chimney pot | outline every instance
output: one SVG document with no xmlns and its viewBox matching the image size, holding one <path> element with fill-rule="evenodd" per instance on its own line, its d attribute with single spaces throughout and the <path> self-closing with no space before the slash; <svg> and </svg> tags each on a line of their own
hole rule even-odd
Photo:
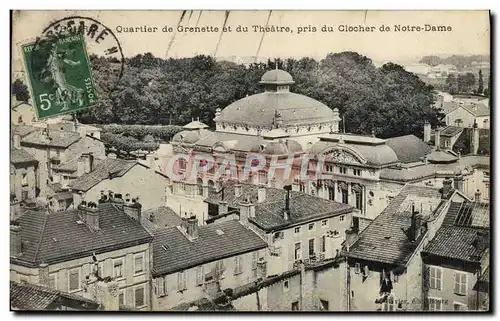
<svg viewBox="0 0 500 321">
<path fill-rule="evenodd" d="M 440 131 L 439 127 L 435 129 L 435 148 L 438 152 L 440 149 Z"/>
<path fill-rule="evenodd" d="M 427 143 L 430 141 L 431 135 L 431 124 L 427 121 L 425 121 L 424 124 L 424 142 Z"/>
<path fill-rule="evenodd" d="M 242 185 L 240 184 L 235 184 L 234 187 L 235 197 L 240 197 L 242 193 Z"/>
<path fill-rule="evenodd" d="M 123 204 L 122 207 L 124 212 L 129 216 L 135 220 L 140 223 L 141 222 L 142 212 L 142 205 L 139 203 L 134 199 L 131 200 L 133 201 L 129 204 Z"/>
</svg>

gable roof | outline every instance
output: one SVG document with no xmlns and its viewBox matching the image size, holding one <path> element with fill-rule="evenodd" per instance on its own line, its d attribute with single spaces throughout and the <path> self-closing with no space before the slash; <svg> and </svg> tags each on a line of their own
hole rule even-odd
<svg viewBox="0 0 500 321">
<path fill-rule="evenodd" d="M 452 126 L 450 125 L 440 130 L 440 135 L 444 137 L 453 137 L 461 133 L 464 129 L 464 127 Z M 441 142 L 441 147 L 444 147 L 444 142 Z"/>
<path fill-rule="evenodd" d="M 427 154 L 431 152 L 432 148 L 427 144 L 417 137 L 413 135 L 406 135 L 388 139 L 386 142 L 387 145 L 392 148 L 401 162 L 406 163 L 414 162 L 418 161 Z"/>
<path fill-rule="evenodd" d="M 238 221 L 233 220 L 211 224 L 198 227 L 198 238 L 190 241 L 176 226 L 159 231 L 154 235 L 153 244 L 153 276 L 169 274 L 207 263 L 265 248 L 267 247 L 267 243 L 251 230 L 245 227 Z M 217 233 L 217 230 L 223 231 L 223 234 Z"/>
<path fill-rule="evenodd" d="M 269 231 L 277 229 L 283 229 L 295 225 L 324 218 L 336 216 L 351 212 L 354 209 L 349 205 L 317 197 L 307 194 L 294 191 L 290 191 L 290 209 L 289 220 L 284 220 L 283 215 L 285 204 L 285 196 L 287 191 L 283 189 L 265 187 L 266 191 L 266 197 L 264 202 L 257 203 L 259 186 L 252 184 L 240 184 L 242 189 L 240 197 L 236 197 L 234 192 L 235 186 L 234 182 L 229 181 L 224 184 L 224 199 L 228 204 L 229 207 L 239 209 L 242 202 L 246 202 L 247 198 L 255 205 L 255 218 L 249 218 L 249 220 L 265 231 Z M 209 189 L 209 195 L 205 201 L 214 204 L 219 204 L 222 198 L 222 194 Z"/>
<path fill-rule="evenodd" d="M 76 190 L 83 191 L 87 191 L 100 182 L 106 179 L 109 179 L 110 175 L 114 177 L 121 177 L 127 173 L 131 168 L 139 163 L 136 161 L 131 161 L 119 159 L 107 158 L 98 163 L 92 171 L 81 176 L 70 183 L 69 188 Z"/>
<path fill-rule="evenodd" d="M 349 257 L 390 264 L 406 265 L 419 245 L 425 233 L 422 232 L 420 238 L 416 242 L 411 242 L 405 232 L 411 225 L 411 213 L 406 209 L 401 208 L 408 196 L 430 198 L 440 203 L 432 212 L 433 215 L 438 214 L 442 208 L 442 203 L 447 201 L 441 199 L 441 192 L 436 188 L 415 186 L 413 185 L 405 185 L 401 191 L 387 206 L 375 220 L 366 227 L 360 235 L 358 240 L 351 246 L 347 255 Z"/>
<path fill-rule="evenodd" d="M 480 103 L 475 103 L 471 104 L 467 104 L 459 105 L 462 107 L 473 115 L 477 117 L 485 116 L 489 116 L 490 114 L 490 108 L 484 104 Z"/>
<path fill-rule="evenodd" d="M 47 213 L 32 211 L 28 212 L 17 220 L 21 228 L 21 235 L 23 252 L 15 258 L 11 257 L 11 263 L 27 266 L 37 266 L 41 263 L 52 264 L 89 256 L 94 252 L 96 254 L 103 253 L 113 250 L 134 246 L 139 244 L 148 243 L 151 239 L 151 235 L 136 221 L 110 203 L 99 204 L 99 231 L 92 232 L 85 224 L 77 224 L 81 220 L 77 210 Z"/>
<path fill-rule="evenodd" d="M 15 165 L 16 164 L 35 163 L 39 163 L 38 162 L 31 154 L 24 150 L 23 149 L 11 148 L 10 151 L 10 163 Z"/>
<path fill-rule="evenodd" d="M 482 255 L 485 253 L 487 246 L 483 249 L 477 247 L 477 233 L 482 231 L 489 234 L 490 220 L 490 211 L 489 204 L 483 203 L 464 201 L 465 202 L 452 202 L 447 212 L 441 227 L 437 232 L 435 236 L 424 249 L 424 255 L 431 255 L 447 259 L 453 259 L 468 262 L 480 262 Z"/>
<path fill-rule="evenodd" d="M 29 284 L 20 284 L 10 281 L 10 301 L 11 309 L 17 310 L 28 311 L 46 310 L 51 308 L 53 304 L 55 304 L 61 301 L 71 300 L 81 306 L 82 310 L 98 310 L 99 306 L 97 302 L 88 299 L 81 296 L 51 289 L 37 285 Z"/>
<path fill-rule="evenodd" d="M 18 124 L 20 125 L 14 126 L 11 129 L 12 134 L 17 134 L 23 137 L 35 131 L 40 130 L 38 129 L 40 128 L 36 127 L 22 124 Z"/>
<path fill-rule="evenodd" d="M 81 137 L 78 133 L 69 131 L 48 130 L 47 134 L 43 134 L 46 129 L 38 129 L 21 139 L 21 145 L 34 145 L 52 147 L 62 148 L 66 148 L 81 139 Z"/>
</svg>

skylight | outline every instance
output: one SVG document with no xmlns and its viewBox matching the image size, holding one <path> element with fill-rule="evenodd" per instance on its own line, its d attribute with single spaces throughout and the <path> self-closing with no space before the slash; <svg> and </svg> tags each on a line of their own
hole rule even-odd
<svg viewBox="0 0 500 321">
<path fill-rule="evenodd" d="M 216 229 L 216 233 L 219 235 L 224 235 L 224 232 L 220 229 Z"/>
</svg>

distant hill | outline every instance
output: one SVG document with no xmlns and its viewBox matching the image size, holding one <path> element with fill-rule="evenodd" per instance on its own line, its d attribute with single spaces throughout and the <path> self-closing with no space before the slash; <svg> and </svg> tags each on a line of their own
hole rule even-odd
<svg viewBox="0 0 500 321">
<path fill-rule="evenodd" d="M 441 58 L 437 56 L 429 55 L 431 56 L 424 56 L 419 62 L 432 66 L 436 66 L 440 64 L 450 64 L 455 66 L 458 68 L 464 68 L 465 66 L 469 66 L 474 62 L 489 62 L 490 60 L 489 55 L 473 55 L 469 56 L 455 55 L 445 58 Z"/>
</svg>

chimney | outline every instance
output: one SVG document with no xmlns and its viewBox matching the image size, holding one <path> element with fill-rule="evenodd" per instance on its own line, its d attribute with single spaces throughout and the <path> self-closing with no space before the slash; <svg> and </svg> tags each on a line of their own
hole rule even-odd
<svg viewBox="0 0 500 321">
<path fill-rule="evenodd" d="M 146 154 L 146 159 L 148 163 L 149 168 L 150 170 L 155 171 L 155 155 L 153 154 L 148 154 L 147 156 Z"/>
<path fill-rule="evenodd" d="M 264 185 L 259 185 L 258 190 L 258 203 L 261 203 L 265 201 L 266 199 L 266 189 Z"/>
<path fill-rule="evenodd" d="M 196 239 L 198 236 L 198 220 L 195 216 L 191 216 L 187 221 L 187 228 L 186 232 L 192 239 Z"/>
<path fill-rule="evenodd" d="M 228 213 L 228 202 L 222 200 L 219 202 L 218 213 L 219 215 Z"/>
<path fill-rule="evenodd" d="M 481 200 L 481 193 L 479 189 L 477 189 L 477 191 L 475 193 L 474 198 L 475 202 L 480 202 Z"/>
<path fill-rule="evenodd" d="M 413 203 L 412 201 L 411 209 L 412 213 L 411 220 L 411 241 L 415 241 L 419 238 L 421 231 L 422 223 L 422 219 L 421 215 L 418 210 L 416 210 L 414 201 Z"/>
<path fill-rule="evenodd" d="M 333 111 L 333 116 L 331 128 L 331 133 L 338 133 L 339 131 L 339 123 L 341 119 L 340 116 L 338 108 L 334 108 Z"/>
<path fill-rule="evenodd" d="M 124 212 L 135 220 L 140 223 L 141 222 L 142 210 L 142 206 L 138 201 L 137 199 L 132 199 L 132 202 L 129 204 L 124 204 L 123 207 Z"/>
<path fill-rule="evenodd" d="M 22 252 L 21 228 L 18 223 L 12 222 L 11 221 L 10 228 L 10 255 L 11 257 L 15 257 L 19 256 Z"/>
<path fill-rule="evenodd" d="M 472 154 L 476 155 L 478 153 L 479 147 L 479 129 L 475 120 L 474 119 L 474 124 L 472 130 L 472 136 L 470 141 L 471 145 L 471 147 L 470 149 Z"/>
<path fill-rule="evenodd" d="M 438 126 L 435 130 L 435 148 L 438 152 L 440 149 L 440 130 Z"/>
<path fill-rule="evenodd" d="M 289 219 L 290 211 L 290 196 L 292 188 L 292 185 L 288 185 L 284 186 L 284 188 L 286 190 L 285 199 L 285 206 L 283 216 L 284 219 L 287 220 Z"/>
<path fill-rule="evenodd" d="M 463 177 L 462 175 L 457 173 L 454 177 L 454 187 L 455 189 L 463 192 Z"/>
<path fill-rule="evenodd" d="M 428 165 L 428 159 L 426 154 L 423 158 L 423 161 L 425 165 Z"/>
<path fill-rule="evenodd" d="M 85 173 L 89 173 L 93 170 L 93 166 L 94 158 L 92 153 L 87 153 L 89 154 L 82 154 L 82 156 L 84 164 L 84 171 Z"/>
<path fill-rule="evenodd" d="M 114 205 L 119 209 L 123 211 L 124 209 L 124 200 L 120 197 L 116 197 L 113 192 L 110 192 L 109 195 L 110 202 Z M 119 195 L 118 193 L 117 195 Z"/>
<path fill-rule="evenodd" d="M 443 181 L 442 196 L 442 198 L 447 198 L 452 191 L 453 190 L 452 185 L 453 181 L 449 178 L 448 178 Z"/>
<path fill-rule="evenodd" d="M 39 285 L 46 287 L 50 287 L 49 272 L 49 265 L 45 263 L 41 263 L 39 266 Z"/>
<path fill-rule="evenodd" d="M 90 230 L 94 231 L 99 230 L 99 209 L 96 203 L 92 202 L 89 202 L 86 204 L 83 203 L 78 206 L 78 212 L 82 219 L 89 228 Z"/>
<path fill-rule="evenodd" d="M 248 219 L 250 218 L 254 218 L 255 216 L 255 205 L 251 203 L 251 202 L 249 198 L 244 202 L 240 203 L 240 221 L 241 221 L 243 225 L 248 226 Z"/>
<path fill-rule="evenodd" d="M 20 215 L 21 209 L 20 204 L 21 202 L 16 198 L 14 198 L 14 199 L 10 201 L 10 215 L 16 217 L 19 213 Z"/>
<path fill-rule="evenodd" d="M 478 231 L 476 237 L 476 248 L 479 252 L 483 252 L 487 247 L 488 241 L 488 233 L 485 231 Z"/>
<path fill-rule="evenodd" d="M 241 184 L 236 184 L 235 183 L 234 188 L 235 197 L 237 197 L 241 196 L 242 192 L 242 188 Z"/>
<path fill-rule="evenodd" d="M 431 135 L 431 124 L 427 121 L 425 121 L 424 124 L 424 142 L 427 143 L 430 141 Z"/>
<path fill-rule="evenodd" d="M 81 177 L 85 172 L 85 160 L 83 156 L 81 156 L 77 161 L 77 177 Z"/>
</svg>

